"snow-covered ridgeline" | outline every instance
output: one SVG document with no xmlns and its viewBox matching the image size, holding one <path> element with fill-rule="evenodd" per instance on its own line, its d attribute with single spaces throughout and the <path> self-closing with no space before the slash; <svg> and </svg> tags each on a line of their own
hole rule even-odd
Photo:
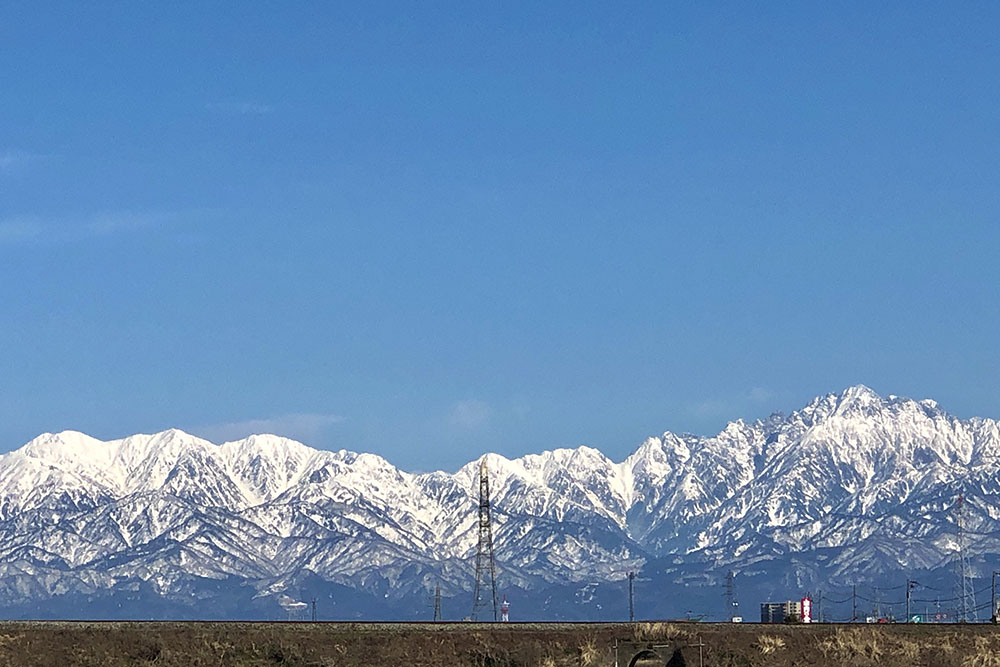
<svg viewBox="0 0 1000 667">
<path fill-rule="evenodd" d="M 948 510 L 964 491 L 981 548 L 988 549 L 991 532 L 1000 532 L 1000 430 L 995 420 L 958 420 L 932 402 L 886 397 L 860 386 L 815 399 L 799 411 L 752 422 L 736 421 L 712 438 L 666 433 L 646 440 L 625 461 L 615 463 L 593 448 L 560 449 L 513 460 L 489 454 L 497 527 L 498 558 L 503 575 L 526 588 L 546 582 L 620 576 L 622 564 L 672 554 L 693 554 L 718 564 L 821 547 L 843 548 L 844 568 L 866 540 L 878 540 L 885 563 L 858 563 L 866 567 L 890 567 L 915 558 L 924 566 L 947 557 L 952 531 Z M 360 587 L 378 576 L 400 586 L 423 586 L 429 572 L 460 587 L 467 578 L 461 563 L 474 550 L 475 461 L 455 473 L 410 474 L 375 455 L 321 451 L 275 435 L 257 435 L 220 446 L 176 430 L 103 442 L 80 433 L 45 434 L 0 459 L 0 576 L 46 576 L 46 587 L 69 586 L 64 579 L 98 588 L 125 577 L 152 581 L 165 593 L 189 575 L 264 580 L 307 569 L 329 580 Z M 915 555 L 908 543 L 917 535 L 928 548 Z"/>
</svg>

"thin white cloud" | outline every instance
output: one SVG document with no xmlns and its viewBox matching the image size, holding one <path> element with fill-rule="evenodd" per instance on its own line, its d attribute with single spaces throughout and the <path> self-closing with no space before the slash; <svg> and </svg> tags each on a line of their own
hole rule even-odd
<svg viewBox="0 0 1000 667">
<path fill-rule="evenodd" d="M 464 429 L 475 429 L 484 426 L 490 419 L 493 413 L 492 408 L 486 403 L 480 400 L 474 399 L 467 399 L 455 403 L 451 408 L 448 414 L 448 421 L 452 426 Z"/>
<path fill-rule="evenodd" d="M 243 421 L 201 426 L 191 430 L 192 432 L 213 442 L 224 442 L 242 439 L 254 434 L 272 434 L 282 436 L 308 444 L 317 444 L 322 440 L 325 433 L 330 427 L 345 420 L 344 416 L 329 414 L 301 413 L 292 413 L 273 417 L 253 419 Z"/>
<path fill-rule="evenodd" d="M 14 244 L 32 240 L 41 237 L 45 231 L 44 226 L 37 221 L 32 219 L 18 218 L 9 218 L 11 219 L 0 220 L 0 244 Z"/>
<path fill-rule="evenodd" d="M 68 218 L 14 217 L 0 220 L 0 245 L 11 245 L 19 243 L 36 242 L 69 243 L 81 241 L 89 238 L 136 232 L 156 226 L 167 220 L 172 216 L 164 213 L 120 211 L 103 213 L 81 218 Z"/>
<path fill-rule="evenodd" d="M 698 418 L 707 419 L 722 418 L 727 419 L 737 419 L 745 410 L 762 406 L 775 397 L 775 393 L 767 388 L 759 387 L 754 387 L 742 394 L 723 398 L 712 398 L 691 404 L 688 411 Z"/>
<path fill-rule="evenodd" d="M 728 400 L 712 399 L 706 399 L 693 404 L 689 407 L 689 411 L 695 416 L 701 418 L 716 418 L 720 417 L 727 418 L 731 417 L 735 414 L 736 410 L 734 402 Z"/>
<path fill-rule="evenodd" d="M 88 233 L 96 235 L 102 235 L 136 231 L 150 227 L 157 224 L 164 219 L 164 215 L 151 213 L 117 212 L 96 215 L 86 223 Z"/>
<path fill-rule="evenodd" d="M 0 151 L 0 175 L 8 175 L 13 174 L 23 169 L 44 158 L 45 156 L 18 150 L 7 150 L 5 151 Z"/>
<path fill-rule="evenodd" d="M 273 112 L 273 107 L 269 105 L 253 102 L 241 101 L 243 102 L 210 102 L 204 107 L 209 111 L 215 113 L 231 115 L 265 115 Z"/>
</svg>

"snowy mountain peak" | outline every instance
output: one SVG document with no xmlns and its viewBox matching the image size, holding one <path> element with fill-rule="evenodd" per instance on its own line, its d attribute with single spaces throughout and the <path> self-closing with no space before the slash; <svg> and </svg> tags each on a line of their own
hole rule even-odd
<svg viewBox="0 0 1000 667">
<path fill-rule="evenodd" d="M 562 448 L 512 459 L 488 453 L 499 576 L 523 589 L 619 579 L 623 562 L 635 567 L 659 558 L 703 563 L 703 568 L 732 567 L 824 548 L 831 577 L 897 568 L 933 568 L 949 561 L 954 546 L 949 508 L 960 491 L 975 515 L 974 534 L 988 536 L 1000 533 L 1000 425 L 989 419 L 960 420 L 945 413 L 932 401 L 880 396 L 863 384 L 815 399 L 798 411 L 754 421 L 735 420 L 713 437 L 665 433 L 645 440 L 624 461 L 615 462 L 593 447 Z M 458 592 L 469 585 L 468 564 L 475 549 L 479 462 L 474 460 L 455 473 L 410 474 L 375 454 L 321 451 L 276 435 L 256 435 L 219 445 L 175 429 L 105 442 L 74 431 L 43 434 L 0 459 L 0 592 L 9 597 L 50 595 L 69 590 L 93 591 L 141 581 L 181 600 L 194 581 L 244 579 L 261 591 L 280 592 L 288 580 L 308 574 L 350 588 L 380 587 L 403 595 L 441 582 Z"/>
<path fill-rule="evenodd" d="M 877 392 L 866 385 L 862 384 L 857 384 L 847 388 L 840 393 L 841 400 L 860 400 L 869 402 L 874 401 L 881 402 L 883 399 Z"/>
<path fill-rule="evenodd" d="M 105 443 L 97 439 L 77 431 L 66 430 L 58 433 L 45 433 L 40 435 L 15 452 L 26 456 L 58 462 L 63 461 L 82 461 L 92 458 L 106 458 L 108 449 Z"/>
</svg>

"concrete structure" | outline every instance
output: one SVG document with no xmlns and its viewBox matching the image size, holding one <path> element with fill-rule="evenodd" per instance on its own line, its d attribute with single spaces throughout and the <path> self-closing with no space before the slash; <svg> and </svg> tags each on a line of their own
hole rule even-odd
<svg viewBox="0 0 1000 667">
<path fill-rule="evenodd" d="M 798 620 L 801 616 L 801 602 L 797 601 L 787 601 L 783 602 L 767 602 L 761 604 L 761 623 L 784 623 L 787 617 L 793 617 Z"/>
</svg>

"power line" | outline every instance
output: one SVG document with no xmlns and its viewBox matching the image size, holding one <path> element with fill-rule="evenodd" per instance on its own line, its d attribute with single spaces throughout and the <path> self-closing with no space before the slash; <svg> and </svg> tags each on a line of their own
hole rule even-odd
<svg viewBox="0 0 1000 667">
<path fill-rule="evenodd" d="M 911 592 L 917 589 L 932 591 L 941 590 L 935 587 L 925 585 L 915 580 L 908 579 L 906 584 L 887 587 L 875 586 L 867 587 L 875 594 L 867 595 L 859 592 L 859 586 L 855 584 L 851 588 L 851 595 L 841 598 L 822 597 L 824 603 L 836 606 L 851 603 L 852 607 L 850 617 L 827 615 L 826 620 L 832 622 L 856 622 L 861 618 L 858 614 L 858 601 L 871 604 L 876 617 L 891 616 L 902 611 L 901 607 L 905 608 L 907 622 L 912 618 L 913 604 L 936 605 L 940 614 L 942 603 L 960 603 L 966 598 L 962 595 L 952 597 L 918 598 Z M 991 601 L 968 606 L 968 615 L 978 619 L 979 612 L 989 609 L 991 615 L 996 613 L 996 605 L 1000 605 L 1000 591 L 993 595 L 994 584 L 1000 577 L 1000 569 L 994 574 L 994 580 L 984 586 L 971 588 L 974 596 L 990 595 Z M 903 600 L 886 600 L 882 598 L 882 592 L 897 590 L 907 589 Z M 962 609 L 955 609 L 955 620 L 959 622 L 972 622 L 962 620 Z"/>
<path fill-rule="evenodd" d="M 827 596 L 824 596 L 824 601 L 830 604 L 843 604 L 852 600 L 854 596 L 850 596 L 842 600 L 838 600 L 832 599 Z"/>
</svg>

